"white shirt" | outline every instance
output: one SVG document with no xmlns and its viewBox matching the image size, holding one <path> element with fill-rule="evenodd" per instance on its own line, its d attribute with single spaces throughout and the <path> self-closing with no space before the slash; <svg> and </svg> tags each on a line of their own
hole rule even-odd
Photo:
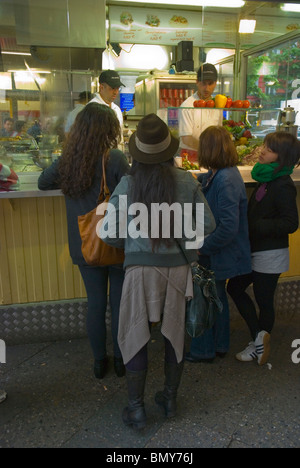
<svg viewBox="0 0 300 468">
<path fill-rule="evenodd" d="M 78 113 L 86 106 L 83 104 L 77 103 L 79 104 L 76 104 L 74 109 L 68 114 L 67 120 L 65 126 L 65 131 L 66 133 L 70 131 L 70 129 L 74 122 Z"/>
<path fill-rule="evenodd" d="M 121 144 L 123 141 L 123 117 L 121 109 L 114 103 L 112 101 L 111 106 L 112 110 L 115 112 L 119 121 L 121 129 Z M 104 101 L 99 93 L 95 93 L 94 98 L 88 103 L 96 102 L 96 103 L 105 105 L 109 107 L 109 104 L 108 104 Z"/>
<path fill-rule="evenodd" d="M 223 111 L 209 108 L 194 108 L 194 101 L 199 100 L 198 92 L 196 92 L 182 103 L 179 110 L 179 127 L 180 147 L 188 149 L 195 151 L 195 148 L 190 147 L 185 144 L 183 144 L 182 139 L 183 136 L 192 136 L 198 140 L 202 132 L 208 127 L 212 125 L 222 125 L 223 117 Z M 195 109 L 183 109 L 188 107 Z"/>
</svg>

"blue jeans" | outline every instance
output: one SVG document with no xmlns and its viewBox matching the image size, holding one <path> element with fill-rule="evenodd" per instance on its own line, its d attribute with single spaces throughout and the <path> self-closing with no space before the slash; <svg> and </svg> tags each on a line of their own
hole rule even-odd
<svg viewBox="0 0 300 468">
<path fill-rule="evenodd" d="M 216 280 L 217 293 L 223 305 L 223 309 L 222 313 L 218 315 L 217 321 L 212 329 L 205 331 L 203 335 L 197 338 L 193 338 L 191 344 L 190 352 L 193 357 L 200 359 L 211 359 L 216 356 L 216 352 L 225 353 L 229 351 L 230 337 L 230 321 L 229 306 L 226 291 L 226 280 Z"/>
<path fill-rule="evenodd" d="M 96 360 L 100 360 L 104 359 L 107 353 L 106 346 L 107 331 L 106 330 L 106 316 L 108 292 L 108 283 L 109 285 L 109 299 L 111 311 L 111 328 L 113 343 L 114 356 L 118 358 L 122 357 L 117 341 L 119 320 L 119 314 L 123 283 L 125 273 L 123 269 L 123 265 L 113 265 L 115 266 L 99 267 L 79 266 L 80 271 L 85 285 L 88 300 L 87 331 L 93 353 Z"/>
</svg>

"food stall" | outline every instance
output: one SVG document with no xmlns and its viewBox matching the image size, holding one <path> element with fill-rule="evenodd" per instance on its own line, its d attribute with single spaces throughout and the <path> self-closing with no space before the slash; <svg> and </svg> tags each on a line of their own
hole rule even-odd
<svg viewBox="0 0 300 468">
<path fill-rule="evenodd" d="M 47 118 L 53 118 L 56 122 L 65 117 L 73 107 L 80 92 L 85 90 L 97 91 L 97 78 L 102 69 L 112 68 L 124 73 L 146 77 L 135 85 L 136 101 L 134 116 L 128 115 L 125 143 L 140 117 L 151 112 L 158 113 L 168 124 L 173 134 L 178 135 L 178 107 L 196 88 L 196 71 L 212 49 L 226 50 L 229 55 L 223 59 L 210 60 L 218 67 L 217 91 L 236 98 L 261 97 L 263 108 L 250 107 L 246 116 L 251 126 L 248 130 L 254 137 L 248 138 L 240 133 L 246 123 L 239 110 L 230 111 L 224 110 L 224 119 L 239 142 L 238 149 L 241 161 L 239 168 L 249 193 L 254 185 L 250 175 L 252 151 L 260 138 L 273 129 L 276 111 L 270 104 L 280 94 L 284 103 L 281 108 L 298 101 L 299 87 L 298 79 L 299 21 L 294 14 L 282 13 L 273 2 L 246 2 L 246 7 L 222 11 L 215 8 L 188 7 L 182 5 L 178 13 L 157 3 L 154 14 L 145 6 L 139 8 L 100 2 L 96 12 L 94 8 L 88 9 L 89 28 L 81 20 L 82 6 L 79 1 L 48 5 L 50 15 L 43 15 L 35 2 L 31 1 L 13 12 L 10 1 L 4 1 L 4 13 L 1 18 L 3 30 L 16 33 L 16 37 L 2 37 L 1 72 L 3 87 L 0 102 L 1 122 L 8 116 L 31 123 L 37 118 L 42 126 Z M 61 154 L 57 140 L 46 137 L 37 147 L 32 141 L 2 145 L 3 161 L 18 173 L 21 185 L 19 192 L 0 192 L 0 325 L 4 324 L 4 338 L 8 343 L 17 340 L 25 329 L 31 341 L 45 339 L 50 335 L 49 329 L 55 329 L 55 337 L 62 337 L 61 333 L 78 329 L 85 332 L 85 290 L 77 267 L 73 267 L 68 250 L 66 216 L 64 199 L 60 191 L 40 192 L 37 188 L 37 180 L 42 170 Z M 120 63 L 121 58 L 130 59 L 139 44 L 158 47 L 166 59 L 165 66 L 159 68 L 157 55 L 153 65 L 145 70 L 137 60 L 132 67 L 128 61 Z M 300 275 L 300 230 L 291 236 L 291 268 L 280 281 L 298 287 Z M 193 67 L 174 73 L 173 63 L 178 62 L 178 43 L 184 41 L 193 42 Z M 256 33 L 239 35 L 237 31 L 240 17 L 249 10 L 251 3 L 251 16 L 257 17 Z M 300 168 L 292 175 L 297 186 L 299 204 Z M 269 111 L 272 118 L 263 117 L 262 111 Z M 109 27 L 104 26 L 108 12 Z M 143 52 L 148 63 L 151 57 Z M 185 169 L 193 170 L 182 162 Z M 113 57 L 113 45 L 117 51 Z M 230 120 L 237 124 L 231 127 Z"/>
</svg>

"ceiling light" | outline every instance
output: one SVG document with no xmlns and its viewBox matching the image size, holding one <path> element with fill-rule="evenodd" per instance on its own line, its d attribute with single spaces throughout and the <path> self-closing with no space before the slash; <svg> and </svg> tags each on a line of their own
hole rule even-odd
<svg viewBox="0 0 300 468">
<path fill-rule="evenodd" d="M 256 20 L 253 20 L 241 19 L 239 25 L 239 33 L 254 33 L 256 25 Z"/>
<path fill-rule="evenodd" d="M 41 70 L 33 70 L 35 69 L 27 70 L 23 70 L 11 69 L 6 71 L 9 73 L 27 73 L 44 74 L 51 74 L 51 71 Z"/>
<path fill-rule="evenodd" d="M 280 8 L 284 11 L 291 12 L 300 12 L 300 4 L 290 3 L 286 3 Z"/>
<path fill-rule="evenodd" d="M 31 56 L 31 53 L 23 52 L 19 52 L 5 51 L 1 51 L 2 54 L 9 55 L 16 55 L 27 56 Z"/>
<path fill-rule="evenodd" d="M 233 8 L 239 8 L 245 6 L 245 1 L 241 0 L 231 0 L 225 4 L 224 0 L 186 0 L 183 5 L 190 6 L 197 6 L 210 7 Z M 183 4 L 182 0 L 160 0 L 162 1 L 154 0 L 148 0 L 146 4 L 151 4 L 156 3 L 174 5 L 181 5 Z M 144 3 L 144 0 L 129 0 L 137 3 Z M 117 0 L 122 2 L 124 6 L 124 0 Z"/>
</svg>

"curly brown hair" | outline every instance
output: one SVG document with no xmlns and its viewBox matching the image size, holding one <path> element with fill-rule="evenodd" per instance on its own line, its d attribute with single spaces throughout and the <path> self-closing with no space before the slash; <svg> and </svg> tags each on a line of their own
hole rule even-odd
<svg viewBox="0 0 300 468">
<path fill-rule="evenodd" d="M 110 107 L 96 103 L 90 103 L 78 114 L 65 142 L 59 165 L 60 184 L 63 194 L 76 199 L 81 198 L 92 185 L 94 179 L 96 166 L 100 158 L 108 154 L 108 150 L 117 146 L 121 133 L 120 125 L 117 117 L 115 113 Z"/>
</svg>

